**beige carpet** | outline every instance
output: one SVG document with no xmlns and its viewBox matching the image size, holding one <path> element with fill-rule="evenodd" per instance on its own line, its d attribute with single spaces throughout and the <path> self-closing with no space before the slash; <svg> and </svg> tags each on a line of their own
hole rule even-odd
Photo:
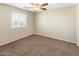
<svg viewBox="0 0 79 59">
<path fill-rule="evenodd" d="M 16 41 L 5 45 L 0 47 L 0 55 L 3 56 L 79 56 L 79 46 L 78 48 L 75 44 L 62 41 L 55 39 L 45 37 L 37 35 L 33 35 L 28 37 L 27 37 Z"/>
</svg>

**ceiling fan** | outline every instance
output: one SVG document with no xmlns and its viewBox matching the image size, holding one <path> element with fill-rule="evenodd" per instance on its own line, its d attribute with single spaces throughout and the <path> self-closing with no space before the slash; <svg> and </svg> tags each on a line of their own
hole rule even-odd
<svg viewBox="0 0 79 59">
<path fill-rule="evenodd" d="M 42 11 L 47 10 L 48 3 L 31 3 L 30 4 L 34 6 L 32 7 L 23 7 L 26 8 L 31 8 L 36 10 L 34 11 Z"/>
</svg>

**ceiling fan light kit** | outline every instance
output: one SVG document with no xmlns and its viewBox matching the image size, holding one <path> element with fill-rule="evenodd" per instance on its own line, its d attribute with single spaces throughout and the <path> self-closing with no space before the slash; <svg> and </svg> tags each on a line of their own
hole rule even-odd
<svg viewBox="0 0 79 59">
<path fill-rule="evenodd" d="M 40 11 L 47 10 L 48 3 L 35 3 L 37 4 L 32 3 L 31 4 L 35 6 L 35 10 Z"/>
</svg>

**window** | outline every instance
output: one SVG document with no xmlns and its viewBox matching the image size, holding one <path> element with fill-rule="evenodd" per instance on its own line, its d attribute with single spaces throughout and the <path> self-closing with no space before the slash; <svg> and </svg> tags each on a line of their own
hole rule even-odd
<svg viewBox="0 0 79 59">
<path fill-rule="evenodd" d="M 21 13 L 17 12 L 12 12 L 12 16 L 11 14 L 12 18 L 11 20 L 12 20 L 11 24 L 12 28 L 22 27 L 26 27 L 26 14 Z"/>
</svg>

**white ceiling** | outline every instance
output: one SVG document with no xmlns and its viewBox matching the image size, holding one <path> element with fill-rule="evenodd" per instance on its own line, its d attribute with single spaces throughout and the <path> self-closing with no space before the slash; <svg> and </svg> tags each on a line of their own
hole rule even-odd
<svg viewBox="0 0 79 59">
<path fill-rule="evenodd" d="M 75 5 L 75 3 L 52 3 L 54 4 L 50 4 L 48 5 L 48 9 L 54 9 L 58 8 L 67 7 L 73 5 Z"/>
<path fill-rule="evenodd" d="M 34 6 L 29 3 L 9 3 L 7 4 L 18 8 L 19 8 L 30 11 L 35 12 L 34 7 Z M 76 4 L 72 3 L 48 3 L 48 8 L 47 6 L 48 11 L 50 9 L 60 8 L 69 6 L 74 5 Z M 26 8 L 23 7 L 28 7 Z M 32 8 L 31 9 L 31 7 L 32 7 Z"/>
</svg>

